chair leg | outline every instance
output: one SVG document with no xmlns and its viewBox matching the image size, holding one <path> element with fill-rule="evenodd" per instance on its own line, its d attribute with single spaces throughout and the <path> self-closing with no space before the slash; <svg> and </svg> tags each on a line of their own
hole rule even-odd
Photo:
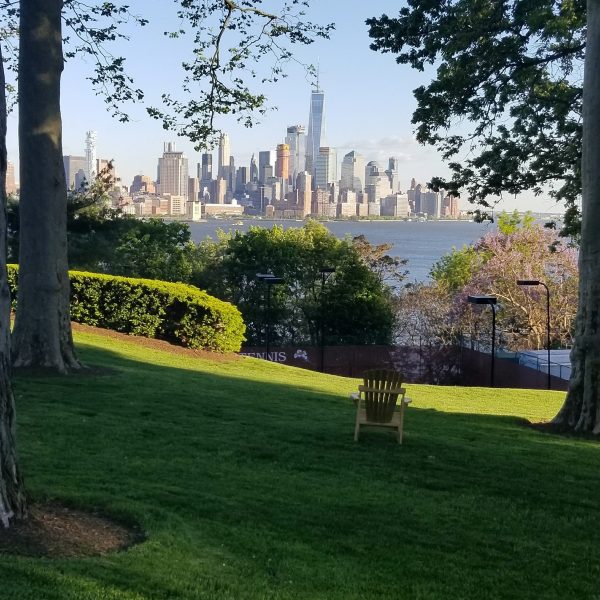
<svg viewBox="0 0 600 600">
<path fill-rule="evenodd" d="M 400 423 L 398 429 L 398 444 L 402 445 L 403 433 L 403 426 L 404 414 L 405 406 L 403 402 L 400 409 Z"/>
<path fill-rule="evenodd" d="M 356 442 L 357 442 L 359 438 L 360 424 L 357 420 L 355 427 L 354 440 Z"/>
</svg>

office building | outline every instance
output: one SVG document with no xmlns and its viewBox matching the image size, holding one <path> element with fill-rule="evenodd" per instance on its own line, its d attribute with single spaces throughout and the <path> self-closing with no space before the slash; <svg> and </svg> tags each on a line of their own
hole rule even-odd
<svg viewBox="0 0 600 600">
<path fill-rule="evenodd" d="M 259 178 L 259 172 L 255 157 L 253 153 L 250 162 L 250 169 L 249 178 L 250 182 L 258 182 Z"/>
<path fill-rule="evenodd" d="M 96 146 L 97 142 L 97 131 L 86 131 L 85 156 L 85 169 L 84 169 L 86 180 L 90 185 L 93 181 L 98 173 L 97 166 L 97 150 Z"/>
<path fill-rule="evenodd" d="M 15 174 L 15 168 L 13 162 L 7 161 L 6 185 L 6 190 L 7 194 L 17 194 L 17 188 Z"/>
<path fill-rule="evenodd" d="M 333 184 L 337 182 L 337 154 L 335 148 L 327 147 L 320 147 L 318 155 L 316 159 L 315 172 L 315 188 L 324 189 L 328 188 L 330 184 Z"/>
<path fill-rule="evenodd" d="M 238 167 L 236 175 L 236 182 L 235 189 L 236 193 L 241 194 L 245 192 L 246 185 L 249 181 L 248 178 L 248 167 Z"/>
<path fill-rule="evenodd" d="M 260 151 L 259 154 L 258 173 L 258 177 L 259 183 L 263 184 L 266 180 L 267 176 L 265 174 L 266 168 L 271 168 L 270 175 L 268 176 L 273 177 L 271 158 L 271 151 Z"/>
<path fill-rule="evenodd" d="M 196 177 L 189 177 L 188 182 L 188 202 L 198 202 L 200 199 L 200 180 Z"/>
<path fill-rule="evenodd" d="M 390 157 L 388 161 L 388 168 L 385 172 L 388 179 L 389 184 L 392 194 L 399 192 L 400 186 L 398 171 L 398 159 L 395 157 Z"/>
<path fill-rule="evenodd" d="M 163 156 L 158 161 L 158 169 L 159 191 L 160 195 L 169 195 L 184 198 L 184 203 L 188 198 L 188 181 L 189 177 L 188 168 L 188 160 L 183 153 L 175 150 L 175 143 L 164 143 L 164 149 Z"/>
<path fill-rule="evenodd" d="M 362 192 L 364 188 L 363 181 L 364 181 L 365 167 L 363 155 L 355 151 L 351 151 L 344 156 L 341 167 L 341 175 L 340 190 L 350 190 L 356 192 Z"/>
<path fill-rule="evenodd" d="M 218 153 L 218 177 L 221 178 L 228 179 L 228 175 L 230 163 L 230 143 L 228 134 L 222 133 L 219 140 Z"/>
<path fill-rule="evenodd" d="M 302 209 L 302 218 L 310 214 L 311 214 L 312 192 L 312 177 L 310 173 L 304 171 L 297 174 L 295 185 L 296 185 L 297 201 L 298 207 Z"/>
<path fill-rule="evenodd" d="M 201 181 L 205 182 L 213 180 L 212 159 L 212 153 L 202 153 L 201 158 L 201 162 L 198 166 L 198 177 Z"/>
<path fill-rule="evenodd" d="M 277 147 L 277 155 L 275 173 L 275 177 L 282 179 L 287 183 L 289 176 L 290 154 L 290 146 L 287 144 L 279 144 Z"/>
<path fill-rule="evenodd" d="M 306 149 L 306 134 L 304 126 L 300 125 L 296 125 L 287 127 L 287 134 L 284 142 L 289 145 L 290 150 L 289 169 L 289 173 L 290 181 L 295 183 L 298 174 L 305 171 Z"/>
<path fill-rule="evenodd" d="M 153 194 L 155 193 L 155 184 L 149 176 L 141 175 L 135 175 L 129 190 L 130 195 L 142 193 Z"/>
<path fill-rule="evenodd" d="M 320 90 L 317 83 L 317 88 L 311 92 L 309 119 L 306 141 L 306 158 L 305 169 L 315 177 L 316 175 L 316 162 L 320 148 L 325 146 L 326 141 L 324 115 L 324 92 Z"/>
<path fill-rule="evenodd" d="M 406 218 L 410 212 L 407 194 L 395 193 L 397 194 L 392 194 L 381 199 L 380 206 L 380 215 L 399 218 Z"/>
<path fill-rule="evenodd" d="M 79 171 L 83 172 L 83 177 L 85 177 L 86 161 L 86 156 L 74 156 L 68 155 L 63 157 L 63 163 L 65 171 L 65 176 L 68 189 L 80 189 L 76 184 L 76 176 Z"/>
<path fill-rule="evenodd" d="M 429 190 L 421 191 L 420 196 L 420 212 L 431 218 L 439 218 L 441 213 L 441 203 L 440 199 L 441 193 Z"/>
</svg>

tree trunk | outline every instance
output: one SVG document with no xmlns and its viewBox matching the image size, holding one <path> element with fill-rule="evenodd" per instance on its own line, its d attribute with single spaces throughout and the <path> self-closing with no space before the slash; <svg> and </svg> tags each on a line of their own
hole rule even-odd
<svg viewBox="0 0 600 600">
<path fill-rule="evenodd" d="M 557 428 L 578 432 L 600 434 L 600 238 L 598 231 L 600 222 L 600 0 L 587 0 L 587 40 L 584 73 L 583 101 L 582 182 L 582 221 L 579 266 L 580 276 L 578 309 L 574 345 L 571 353 L 572 371 L 567 397 L 563 406 L 553 421 Z"/>
<path fill-rule="evenodd" d="M 13 363 L 15 367 L 41 367 L 63 372 L 80 367 L 73 345 L 69 309 L 69 289 L 66 222 L 67 192 L 62 155 L 62 126 L 60 108 L 60 82 L 63 66 L 61 27 L 62 0 L 20 0 L 19 94 L 20 206 L 20 257 L 17 312 L 13 337 Z"/>
<path fill-rule="evenodd" d="M 4 72 L 2 50 L 0 46 L 0 248 L 0 526 L 7 527 L 12 519 L 23 519 L 26 515 L 26 506 L 23 485 L 16 448 L 15 425 L 15 410 L 10 378 L 10 296 L 7 277 L 6 262 L 7 257 L 6 218 L 6 183 L 7 161 L 6 136 L 7 120 Z"/>
</svg>

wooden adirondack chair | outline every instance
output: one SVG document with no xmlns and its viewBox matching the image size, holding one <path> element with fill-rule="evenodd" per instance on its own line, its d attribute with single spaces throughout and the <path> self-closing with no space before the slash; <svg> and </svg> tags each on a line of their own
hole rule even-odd
<svg viewBox="0 0 600 600">
<path fill-rule="evenodd" d="M 406 391 L 402 386 L 402 374 L 393 370 L 383 369 L 376 369 L 363 372 L 364 385 L 359 385 L 359 392 L 351 395 L 357 406 L 354 441 L 358 441 L 361 426 L 366 425 L 392 428 L 396 428 L 398 443 L 402 445 L 404 412 L 406 405 L 412 401 L 405 397 Z"/>
</svg>

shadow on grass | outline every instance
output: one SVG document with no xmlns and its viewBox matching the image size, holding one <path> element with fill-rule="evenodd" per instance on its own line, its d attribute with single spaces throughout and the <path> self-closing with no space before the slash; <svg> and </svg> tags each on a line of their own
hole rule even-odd
<svg viewBox="0 0 600 600">
<path fill-rule="evenodd" d="M 149 538 L 145 544 L 114 557 L 31 566 L 39 578 L 59 581 L 76 596 L 82 589 L 117 590 L 115 597 L 223 597 L 366 597 L 400 590 L 425 597 L 479 597 L 520 584 L 522 597 L 535 597 L 552 580 L 558 597 L 572 591 L 557 580 L 566 553 L 580 551 L 582 542 L 591 546 L 593 558 L 598 558 L 598 446 L 583 441 L 556 438 L 523 427 L 514 417 L 453 414 L 412 408 L 407 411 L 404 446 L 397 446 L 393 433 L 365 430 L 358 445 L 353 442 L 354 409 L 346 394 L 354 382 L 341 379 L 321 393 L 307 371 L 274 371 L 270 381 L 264 365 L 251 369 L 242 361 L 199 371 L 138 361 L 108 350 L 84 347 L 81 358 L 98 368 L 114 370 L 111 377 L 15 378 L 21 449 L 29 488 L 34 498 L 59 498 L 78 506 L 95 506 L 111 514 L 140 521 Z M 592 577 L 583 564 L 568 567 L 580 581 Z M 522 582 L 533 569 L 545 586 L 533 582 L 524 593 Z M 11 582 L 16 597 L 24 583 L 17 574 Z M 558 549 L 535 558 L 540 547 Z"/>
</svg>

